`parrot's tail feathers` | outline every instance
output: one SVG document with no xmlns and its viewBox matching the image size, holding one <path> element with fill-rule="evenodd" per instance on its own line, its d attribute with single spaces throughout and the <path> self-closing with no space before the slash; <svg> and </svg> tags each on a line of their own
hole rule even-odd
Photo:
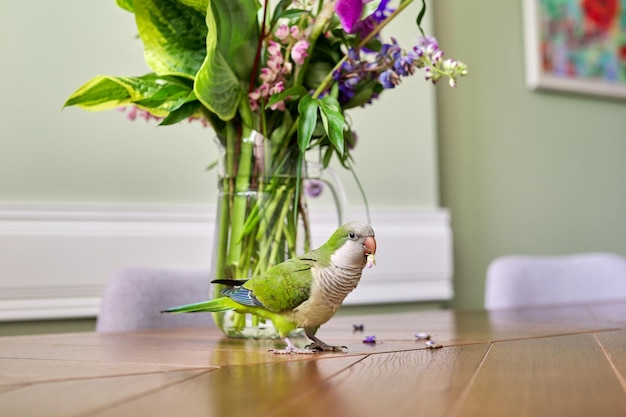
<svg viewBox="0 0 626 417">
<path fill-rule="evenodd" d="M 218 284 L 220 284 L 233 287 L 240 286 L 244 284 L 249 280 L 247 279 L 216 279 L 211 281 L 211 283 Z"/>
<path fill-rule="evenodd" d="M 170 313 L 177 314 L 182 313 L 205 312 L 216 312 L 233 310 L 239 305 L 227 297 L 222 297 L 216 299 L 190 304 L 173 307 L 161 311 L 161 313 Z"/>
</svg>

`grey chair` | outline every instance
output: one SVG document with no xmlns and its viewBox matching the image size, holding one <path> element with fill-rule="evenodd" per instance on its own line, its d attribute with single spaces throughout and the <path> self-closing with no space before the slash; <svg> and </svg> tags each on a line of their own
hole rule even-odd
<svg viewBox="0 0 626 417">
<path fill-rule="evenodd" d="M 162 328 L 208 326 L 214 326 L 211 313 L 182 314 L 176 315 L 159 313 L 164 308 L 206 300 L 209 295 L 209 271 L 183 271 L 140 268 L 131 268 L 122 270 L 111 278 L 106 285 L 99 314 L 96 325 L 96 332 L 110 332 Z"/>
<path fill-rule="evenodd" d="M 582 303 L 626 299 L 626 259 L 618 254 L 598 252 L 556 256 L 522 256 L 518 255 L 504 256 L 495 259 L 489 264 L 486 276 L 485 299 L 485 308 L 489 310 L 503 308 L 513 308 L 570 303 Z"/>
</svg>

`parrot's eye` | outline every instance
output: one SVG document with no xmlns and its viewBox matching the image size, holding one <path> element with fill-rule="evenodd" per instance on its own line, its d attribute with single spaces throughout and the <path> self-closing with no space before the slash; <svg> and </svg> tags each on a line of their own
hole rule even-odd
<svg viewBox="0 0 626 417">
<path fill-rule="evenodd" d="M 351 239 L 355 239 L 356 238 L 356 234 L 354 232 L 350 232 L 349 234 L 349 238 Z"/>
</svg>

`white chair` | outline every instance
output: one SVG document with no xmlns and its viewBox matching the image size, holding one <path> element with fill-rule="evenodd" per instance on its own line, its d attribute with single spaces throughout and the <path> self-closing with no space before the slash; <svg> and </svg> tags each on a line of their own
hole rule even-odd
<svg viewBox="0 0 626 417">
<path fill-rule="evenodd" d="M 207 313 L 181 314 L 177 315 L 159 313 L 165 308 L 202 301 L 207 299 L 209 295 L 209 275 L 207 271 L 181 271 L 141 268 L 130 268 L 121 271 L 112 277 L 106 285 L 99 314 L 96 325 L 96 332 L 110 332 L 162 328 L 208 326 L 214 326 L 211 314 Z"/>
<path fill-rule="evenodd" d="M 494 259 L 487 268 L 485 295 L 485 308 L 489 310 L 504 308 L 512 308 L 570 303 L 582 303 L 626 299 L 626 259 L 620 255 L 600 252 L 557 256 L 504 256 Z"/>
</svg>

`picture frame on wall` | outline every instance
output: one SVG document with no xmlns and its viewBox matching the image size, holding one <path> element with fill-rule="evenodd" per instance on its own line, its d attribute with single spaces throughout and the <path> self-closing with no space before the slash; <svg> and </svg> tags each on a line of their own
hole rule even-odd
<svg viewBox="0 0 626 417">
<path fill-rule="evenodd" d="M 526 80 L 528 88 L 556 90 L 620 98 L 626 98 L 626 0 L 522 0 L 523 4 L 525 58 L 526 62 Z"/>
</svg>

